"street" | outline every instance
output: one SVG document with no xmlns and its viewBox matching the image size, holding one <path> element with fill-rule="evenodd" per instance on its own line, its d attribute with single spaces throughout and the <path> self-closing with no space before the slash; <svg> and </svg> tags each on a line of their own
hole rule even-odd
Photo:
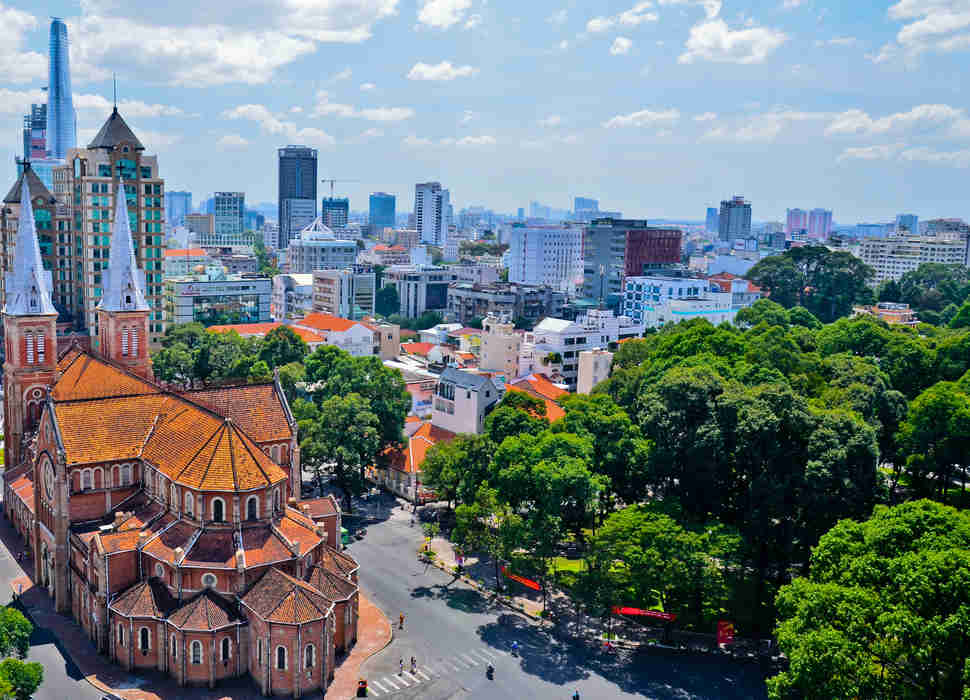
<svg viewBox="0 0 970 700">
<path fill-rule="evenodd" d="M 504 606 L 491 604 L 480 592 L 415 557 L 423 537 L 420 527 L 409 525 L 410 515 L 399 508 L 380 508 L 381 522 L 368 524 L 366 537 L 349 545 L 348 552 L 360 562 L 360 585 L 394 623 L 394 641 L 364 664 L 361 675 L 369 681 L 370 697 L 433 700 L 452 698 L 570 698 L 577 689 L 582 698 L 718 699 L 765 699 L 764 677 L 757 663 L 743 664 L 719 657 L 653 650 L 604 652 L 598 645 L 551 633 Z M 519 657 L 509 654 L 513 639 L 522 647 Z M 487 679 L 485 671 L 489 662 L 495 666 L 494 680 Z M 404 629 L 398 629 L 398 615 L 405 613 Z M 417 659 L 416 673 L 411 674 L 410 657 Z M 403 658 L 405 668 L 402 674 L 398 663 Z"/>
</svg>

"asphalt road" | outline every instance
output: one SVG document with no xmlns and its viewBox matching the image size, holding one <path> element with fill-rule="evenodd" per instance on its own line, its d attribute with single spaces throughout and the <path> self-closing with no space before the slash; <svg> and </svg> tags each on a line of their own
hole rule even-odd
<svg viewBox="0 0 970 700">
<path fill-rule="evenodd" d="M 387 648 L 366 662 L 361 675 L 368 679 L 372 697 L 427 700 L 535 698 L 568 700 L 577 689 L 585 699 L 614 698 L 757 700 L 766 698 L 762 670 L 755 664 L 745 665 L 725 659 L 648 650 L 606 653 L 597 645 L 549 633 L 502 606 L 494 606 L 475 590 L 434 567 L 420 563 L 415 555 L 423 536 L 418 526 L 409 527 L 409 516 L 396 508 L 385 521 L 368 525 L 366 537 L 350 545 L 348 551 L 361 563 L 360 585 L 394 623 L 395 638 Z M 521 645 L 521 654 L 513 657 L 509 652 L 513 639 Z M 485 677 L 486 664 L 495 664 L 494 681 Z M 403 629 L 398 629 L 397 619 L 401 611 L 407 616 Z M 411 674 L 410 660 L 413 655 L 417 662 L 415 674 Z M 401 658 L 405 663 L 404 674 L 398 666 Z"/>
</svg>

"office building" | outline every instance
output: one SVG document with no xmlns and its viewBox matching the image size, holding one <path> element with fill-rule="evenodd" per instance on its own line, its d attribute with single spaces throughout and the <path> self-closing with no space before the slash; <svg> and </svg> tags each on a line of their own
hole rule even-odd
<svg viewBox="0 0 970 700">
<path fill-rule="evenodd" d="M 213 237 L 200 239 L 199 243 L 200 247 L 239 247 L 251 244 L 243 235 L 244 231 L 245 194 L 241 192 L 216 192 L 213 197 L 214 203 L 214 232 Z"/>
<path fill-rule="evenodd" d="M 914 214 L 897 214 L 895 221 L 895 233 L 898 235 L 904 235 L 908 234 L 915 235 L 919 234 L 918 221 L 918 216 Z"/>
<path fill-rule="evenodd" d="M 396 221 L 396 198 L 394 195 L 382 192 L 371 193 L 369 200 L 369 224 L 372 234 L 377 234 L 387 228 L 394 228 Z"/>
<path fill-rule="evenodd" d="M 510 282 L 533 285 L 545 285 L 561 291 L 573 291 L 582 281 L 582 253 L 583 229 L 576 225 L 534 225 L 514 224 L 509 233 L 508 265 Z"/>
<path fill-rule="evenodd" d="M 287 254 L 290 273 L 311 273 L 315 270 L 326 269 L 340 269 L 350 267 L 355 264 L 358 252 L 357 243 L 352 240 L 337 238 L 333 231 L 323 224 L 319 216 L 294 239 L 290 243 Z"/>
<path fill-rule="evenodd" d="M 785 234 L 799 233 L 808 229 L 808 212 L 802 209 L 797 208 L 793 209 L 787 209 L 785 229 Z"/>
<path fill-rule="evenodd" d="M 560 317 L 569 296 L 564 292 L 545 286 L 532 286 L 503 282 L 496 282 L 489 284 L 479 284 L 456 281 L 450 285 L 447 294 L 447 311 L 444 316 L 449 320 L 467 325 L 474 319 L 479 319 L 490 315 L 503 315 L 515 319 L 522 319 L 532 325 L 545 316 Z"/>
<path fill-rule="evenodd" d="M 334 230 L 339 230 L 347 228 L 349 213 L 349 198 L 324 197 L 321 203 L 321 219 L 324 225 Z"/>
<path fill-rule="evenodd" d="M 163 270 L 164 278 L 179 277 L 190 275 L 199 272 L 204 272 L 205 268 L 217 264 L 202 248 L 185 248 L 183 249 L 164 249 Z"/>
<path fill-rule="evenodd" d="M 920 223 L 921 227 L 925 225 L 925 235 L 950 240 L 963 240 L 970 236 L 970 226 L 963 219 L 957 218 L 939 218 Z"/>
<path fill-rule="evenodd" d="M 200 213 L 188 213 L 183 218 L 183 224 L 192 233 L 192 241 L 197 245 L 203 240 L 214 240 L 215 227 L 214 214 Z"/>
<path fill-rule="evenodd" d="M 265 215 L 257 211 L 250 210 L 246 210 L 244 214 L 244 229 L 247 231 L 262 231 L 263 227 L 265 224 Z"/>
<path fill-rule="evenodd" d="M 373 315 L 375 311 L 376 285 L 376 275 L 372 268 L 361 266 L 354 266 L 349 268 L 328 270 L 315 270 L 312 274 L 312 310 L 343 318 L 357 320 Z"/>
<path fill-rule="evenodd" d="M 47 126 L 47 104 L 32 104 L 30 112 L 23 117 L 23 159 L 27 162 L 47 158 L 46 132 Z"/>
<path fill-rule="evenodd" d="M 278 246 L 280 250 L 285 250 L 288 244 L 298 236 L 308 226 L 312 224 L 317 217 L 316 200 L 290 198 L 281 201 L 280 209 L 282 218 L 277 243 L 274 248 Z M 284 239 L 284 228 L 286 231 Z"/>
<path fill-rule="evenodd" d="M 185 224 L 185 215 L 192 213 L 192 193 L 187 191 L 167 191 L 165 195 L 166 222 L 168 230 Z"/>
<path fill-rule="evenodd" d="M 455 275 L 457 282 L 464 282 L 482 285 L 486 285 L 495 283 L 499 281 L 499 267 L 492 265 L 469 263 L 465 264 L 456 264 L 447 266 Z"/>
<path fill-rule="evenodd" d="M 210 274 L 192 275 L 165 279 L 165 304 L 166 322 L 174 324 L 198 322 L 206 326 L 245 323 L 269 322 L 272 292 L 272 282 L 271 278 L 246 277 L 226 275 L 220 271 Z"/>
<path fill-rule="evenodd" d="M 69 238 L 72 245 L 58 246 L 58 251 L 63 250 L 63 267 L 59 261 L 57 277 L 68 286 L 73 285 L 72 293 L 80 313 L 77 319 L 77 328 L 92 335 L 94 345 L 98 343 L 95 308 L 103 293 L 103 279 L 113 227 L 112 223 L 119 178 L 123 179 L 130 227 L 133 235 L 138 266 L 145 274 L 145 295 L 149 308 L 149 341 L 154 348 L 165 330 L 162 281 L 164 240 L 164 181 L 160 175 L 157 157 L 144 154 L 145 148 L 115 108 L 91 142 L 84 148 L 73 148 L 68 151 L 66 163 L 53 170 L 54 197 L 71 211 L 70 237 L 65 233 L 65 244 Z"/>
<path fill-rule="evenodd" d="M 718 223 L 719 227 L 719 240 L 728 242 L 732 245 L 736 239 L 747 239 L 751 237 L 751 203 L 744 200 L 743 196 L 735 196 L 732 200 L 721 201 Z"/>
<path fill-rule="evenodd" d="M 719 229 L 718 226 L 719 213 L 717 208 L 711 207 L 706 208 L 705 231 L 710 234 L 717 234 Z"/>
<path fill-rule="evenodd" d="M 304 227 L 316 218 L 317 184 L 317 150 L 305 146 L 292 145 L 278 149 L 278 214 L 279 236 L 277 247 L 282 250 L 286 248 L 290 240 L 296 237 Z M 284 203 L 288 200 L 298 200 L 309 201 L 312 211 L 306 219 L 306 204 L 296 206 L 292 205 L 284 213 Z M 292 220 L 293 216 L 302 217 L 303 220 Z"/>
<path fill-rule="evenodd" d="M 76 147 L 76 114 L 74 109 L 71 85 L 68 34 L 66 24 L 59 18 L 53 18 L 50 27 L 49 50 L 49 70 L 46 139 L 47 156 L 54 159 L 63 160 L 67 157 L 69 150 Z"/>
<path fill-rule="evenodd" d="M 732 322 L 742 305 L 735 305 L 731 281 L 727 283 L 729 291 L 724 291 L 721 285 L 700 277 L 683 277 L 672 275 L 653 275 L 641 277 L 628 277 L 625 283 L 625 290 L 622 312 L 647 328 L 659 327 L 671 322 L 675 323 L 684 320 L 702 318 L 715 325 L 725 322 Z M 739 287 L 747 288 L 748 282 L 739 278 Z"/>
<path fill-rule="evenodd" d="M 832 211 L 819 208 L 815 208 L 809 212 L 807 229 L 810 237 L 822 240 L 826 239 L 832 231 Z"/>
<path fill-rule="evenodd" d="M 421 243 L 442 247 L 446 244 L 450 222 L 449 214 L 451 210 L 450 193 L 447 189 L 442 189 L 440 182 L 416 183 L 415 190 L 415 202 L 414 206 L 415 226 L 419 233 L 419 239 Z"/>
<path fill-rule="evenodd" d="M 313 274 L 281 274 L 273 277 L 271 304 L 270 313 L 274 321 L 302 318 L 313 311 Z"/>
<path fill-rule="evenodd" d="M 905 273 L 915 269 L 922 263 L 937 263 L 967 265 L 970 239 L 956 240 L 944 238 L 922 237 L 915 235 L 894 235 L 884 238 L 866 238 L 859 244 L 859 257 L 876 271 L 872 283 L 876 284 L 889 279 L 898 281 Z"/>
<path fill-rule="evenodd" d="M 602 218 L 599 209 L 599 203 L 596 199 L 585 197 L 574 197 L 574 203 L 573 220 L 581 222 L 587 222 L 591 221 L 595 218 Z"/>
<path fill-rule="evenodd" d="M 622 293 L 622 280 L 629 275 L 641 275 L 651 270 L 680 264 L 682 233 L 679 229 L 655 227 L 648 226 L 646 220 L 602 218 L 595 220 L 583 230 L 583 297 L 607 302 L 611 296 Z"/>
<path fill-rule="evenodd" d="M 454 281 L 454 275 L 448 268 L 430 265 L 401 265 L 388 268 L 384 274 L 384 287 L 392 283 L 396 286 L 400 301 L 400 314 L 407 318 L 415 318 L 428 311 L 444 312 L 448 307 L 449 284 Z"/>
</svg>

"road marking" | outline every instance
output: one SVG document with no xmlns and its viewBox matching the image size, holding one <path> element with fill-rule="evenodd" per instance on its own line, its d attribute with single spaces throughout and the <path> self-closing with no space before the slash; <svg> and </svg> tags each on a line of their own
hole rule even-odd
<svg viewBox="0 0 970 700">
<path fill-rule="evenodd" d="M 469 660 L 473 667 L 481 663 L 481 661 L 473 657 L 468 654 L 460 654 L 459 656 L 464 659 Z"/>
<path fill-rule="evenodd" d="M 383 679 L 382 679 L 384 683 L 390 685 L 395 691 L 401 689 L 389 678 L 385 678 Z"/>
<path fill-rule="evenodd" d="M 369 684 L 371 686 L 376 686 L 382 692 L 389 692 L 384 688 L 376 681 L 371 680 Z"/>
<path fill-rule="evenodd" d="M 476 655 L 479 658 L 483 658 L 486 663 L 493 661 L 493 659 L 480 651 L 473 651 L 469 653 Z"/>
<path fill-rule="evenodd" d="M 368 696 L 378 697 L 380 694 L 373 689 L 373 687 L 369 687 L 368 690 Z M 370 686 L 374 686 L 373 680 L 370 684 Z"/>
<path fill-rule="evenodd" d="M 405 687 L 409 687 L 410 684 L 407 681 L 404 677 L 404 673 L 399 673 L 396 678 L 397 682 L 402 684 Z"/>
<path fill-rule="evenodd" d="M 468 663 L 459 657 L 455 657 L 451 659 L 450 658 L 449 662 L 456 667 L 456 670 L 465 670 Z"/>
<path fill-rule="evenodd" d="M 406 671 L 403 675 L 409 679 L 413 680 L 417 683 L 421 683 L 421 679 L 416 676 L 412 673 Z"/>
<path fill-rule="evenodd" d="M 417 669 L 416 673 L 423 677 L 426 680 L 431 680 L 431 677 L 422 671 L 423 670 Z"/>
</svg>

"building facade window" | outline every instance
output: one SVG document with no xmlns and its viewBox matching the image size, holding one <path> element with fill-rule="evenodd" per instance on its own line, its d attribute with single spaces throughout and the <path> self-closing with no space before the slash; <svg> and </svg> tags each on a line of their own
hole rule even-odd
<svg viewBox="0 0 970 700">
<path fill-rule="evenodd" d="M 178 650 L 177 637 L 173 634 L 171 637 L 171 656 L 173 660 L 177 659 L 178 655 Z"/>
<path fill-rule="evenodd" d="M 193 516 L 194 498 L 192 492 L 186 492 L 184 502 L 185 500 L 185 511 L 188 515 Z"/>
<path fill-rule="evenodd" d="M 155 575 L 160 578 L 164 578 L 165 573 L 163 565 L 160 563 L 156 563 L 155 568 Z"/>
<path fill-rule="evenodd" d="M 229 661 L 231 656 L 231 652 L 230 639 L 227 637 L 222 639 L 221 646 L 221 660 L 224 662 Z"/>
<path fill-rule="evenodd" d="M 305 669 L 309 670 L 313 668 L 315 664 L 315 646 L 312 644 L 308 644 L 305 648 Z"/>
<path fill-rule="evenodd" d="M 246 516 L 248 520 L 258 520 L 258 498 L 255 496 L 250 496 L 247 500 L 247 516 Z"/>
<path fill-rule="evenodd" d="M 146 652 L 150 649 L 150 631 L 145 627 L 141 627 L 139 631 L 139 647 L 141 651 Z"/>
<path fill-rule="evenodd" d="M 197 665 L 202 663 L 202 645 L 200 641 L 196 640 L 191 643 L 191 663 Z"/>
<path fill-rule="evenodd" d="M 217 577 L 211 573 L 207 573 L 202 576 L 202 583 L 204 587 L 210 588 L 214 588 L 217 584 Z"/>
<path fill-rule="evenodd" d="M 118 631 L 118 643 L 120 647 L 124 647 L 125 643 L 124 626 L 120 622 L 117 629 Z"/>
<path fill-rule="evenodd" d="M 279 670 L 286 670 L 287 666 L 286 659 L 286 649 L 282 646 L 278 646 L 276 650 L 276 668 Z"/>
<path fill-rule="evenodd" d="M 257 665 L 262 667 L 262 641 L 260 638 L 257 642 Z"/>
<path fill-rule="evenodd" d="M 212 520 L 215 522 L 223 522 L 225 513 L 224 514 L 225 505 L 223 500 L 217 497 L 212 500 Z"/>
</svg>

